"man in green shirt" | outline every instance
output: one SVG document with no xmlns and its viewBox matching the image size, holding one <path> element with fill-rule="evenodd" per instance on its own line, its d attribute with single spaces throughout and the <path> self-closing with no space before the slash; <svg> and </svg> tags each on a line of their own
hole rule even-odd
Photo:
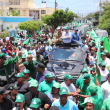
<svg viewBox="0 0 110 110">
<path fill-rule="evenodd" d="M 88 73 L 88 70 L 87 67 L 85 67 L 82 69 L 82 71 L 81 71 L 82 75 L 76 80 L 76 89 L 77 89 L 77 93 L 80 93 L 80 90 L 79 89 L 81 89 L 81 85 L 84 84 L 82 76 L 84 73 Z M 78 89 L 78 88 L 80 88 Z"/>
<path fill-rule="evenodd" d="M 26 67 L 26 70 L 27 68 L 30 72 L 30 76 L 35 79 L 37 71 L 36 70 L 36 69 L 38 62 L 34 60 L 31 59 L 33 58 L 32 55 L 28 55 L 27 57 L 27 61 L 26 61 L 19 65 L 19 69 L 20 68 L 24 66 Z"/>
<path fill-rule="evenodd" d="M 46 73 L 45 76 L 45 80 L 39 84 L 39 86 L 38 90 L 46 94 L 52 91 L 53 84 L 56 82 L 53 80 L 53 75 L 50 73 Z"/>
<path fill-rule="evenodd" d="M 18 60 L 18 56 L 16 56 L 12 59 L 10 59 L 6 60 L 6 54 L 5 53 L 1 53 L 0 56 L 0 70 L 2 69 L 4 70 L 0 71 L 0 75 L 0 79 L 6 81 L 6 73 L 4 69 L 6 69 L 6 70 L 9 76 L 10 75 L 12 74 L 11 69 L 11 65 L 16 64 L 16 63 Z"/>
<path fill-rule="evenodd" d="M 31 34 L 29 34 L 29 31 L 26 35 L 27 39 L 31 37 Z"/>
<path fill-rule="evenodd" d="M 31 77 L 30 76 L 30 72 L 28 69 L 24 70 L 23 74 L 24 72 L 24 81 L 30 82 L 28 81 L 35 80 Z"/>
<path fill-rule="evenodd" d="M 105 99 L 101 108 L 101 110 L 110 110 L 110 98 L 106 98 L 108 99 Z"/>
</svg>

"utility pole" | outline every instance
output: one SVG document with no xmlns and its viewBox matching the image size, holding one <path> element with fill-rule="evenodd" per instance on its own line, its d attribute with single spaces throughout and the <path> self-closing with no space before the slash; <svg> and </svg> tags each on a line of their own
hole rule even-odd
<svg viewBox="0 0 110 110">
<path fill-rule="evenodd" d="M 101 7 L 102 3 L 101 5 L 101 0 L 100 1 L 100 17 L 101 15 Z"/>
<path fill-rule="evenodd" d="M 55 1 L 55 11 L 56 9 L 56 0 Z"/>
</svg>

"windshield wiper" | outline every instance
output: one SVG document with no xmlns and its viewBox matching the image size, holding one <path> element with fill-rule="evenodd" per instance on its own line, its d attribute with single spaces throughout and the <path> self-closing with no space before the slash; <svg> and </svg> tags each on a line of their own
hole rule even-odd
<svg viewBox="0 0 110 110">
<path fill-rule="evenodd" d="M 64 60 L 67 61 L 73 61 L 77 62 L 81 62 L 83 61 L 73 60 Z"/>
</svg>

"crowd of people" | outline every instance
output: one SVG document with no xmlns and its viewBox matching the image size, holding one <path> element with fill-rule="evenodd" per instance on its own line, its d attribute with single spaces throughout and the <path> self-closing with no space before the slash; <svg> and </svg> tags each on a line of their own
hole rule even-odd
<svg viewBox="0 0 110 110">
<path fill-rule="evenodd" d="M 0 39 L 0 85 L 7 83 L 7 73 L 10 79 L 13 70 L 16 79 L 13 83 L 5 85 L 2 87 L 0 87 L 0 110 L 110 110 L 110 89 L 109 91 L 110 83 L 110 55 L 108 51 L 104 49 L 103 45 L 103 41 L 100 42 L 101 47 L 100 52 L 101 50 L 101 62 L 97 64 L 97 54 L 98 48 L 94 40 L 87 32 L 86 36 L 86 40 L 82 43 L 80 37 L 78 33 L 78 29 L 76 27 L 73 33 L 69 32 L 69 27 L 65 27 L 65 31 L 61 31 L 61 27 L 57 27 L 57 32 L 53 38 L 52 33 L 52 29 L 40 31 L 41 30 L 37 31 L 35 39 L 28 31 L 26 35 L 22 32 L 18 34 L 16 38 L 13 36 Z M 81 70 L 80 77 L 76 80 L 76 84 L 73 84 L 73 76 L 66 74 L 64 76 L 64 80 L 61 84 L 55 81 L 55 76 L 52 72 L 47 70 L 46 67 L 49 60 L 49 55 L 53 48 L 55 48 L 56 44 L 60 43 L 63 42 L 63 47 L 70 47 L 71 43 L 79 45 L 82 49 L 85 55 L 85 61 L 87 65 Z M 92 31 L 94 29 L 88 31 Z"/>
</svg>

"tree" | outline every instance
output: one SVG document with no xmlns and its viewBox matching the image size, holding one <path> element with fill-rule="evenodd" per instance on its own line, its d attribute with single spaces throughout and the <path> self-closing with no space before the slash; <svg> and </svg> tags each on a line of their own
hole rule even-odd
<svg viewBox="0 0 110 110">
<path fill-rule="evenodd" d="M 93 17 L 94 19 L 94 13 L 89 13 L 85 18 L 88 20 L 92 20 Z"/>
<path fill-rule="evenodd" d="M 65 12 L 68 12 L 69 10 L 68 6 L 65 10 Z"/>
<path fill-rule="evenodd" d="M 17 10 L 11 10 L 13 11 L 9 13 L 8 16 L 11 16 L 9 15 L 14 16 L 19 16 L 19 14 Z"/>
<path fill-rule="evenodd" d="M 38 27 L 42 25 L 42 22 L 38 21 L 33 21 L 35 20 L 31 21 L 27 21 L 19 23 L 18 26 L 19 29 L 24 30 L 30 31 L 34 38 L 35 38 L 34 32 L 38 30 L 40 28 Z"/>
<path fill-rule="evenodd" d="M 75 16 L 76 18 L 76 15 L 72 12 L 71 11 L 67 12 L 66 12 L 62 10 L 55 10 L 53 14 L 49 15 L 45 15 L 45 16 L 41 18 L 43 22 L 44 23 L 45 23 L 50 26 L 52 26 L 53 30 L 52 34 L 53 32 L 54 34 L 54 31 L 57 27 L 62 25 L 62 23 L 65 24 L 69 23 L 67 22 L 72 22 Z"/>
<path fill-rule="evenodd" d="M 102 7 L 104 12 L 102 13 L 104 13 L 102 17 L 100 18 L 98 27 L 102 29 L 103 29 L 107 30 L 110 35 L 110 10 L 109 12 L 110 8 L 110 2 L 108 1 L 106 2 L 104 2 Z"/>
<path fill-rule="evenodd" d="M 4 32 L 0 32 L 0 38 L 6 38 L 9 34 L 9 32 L 7 31 L 2 31 Z"/>
</svg>

